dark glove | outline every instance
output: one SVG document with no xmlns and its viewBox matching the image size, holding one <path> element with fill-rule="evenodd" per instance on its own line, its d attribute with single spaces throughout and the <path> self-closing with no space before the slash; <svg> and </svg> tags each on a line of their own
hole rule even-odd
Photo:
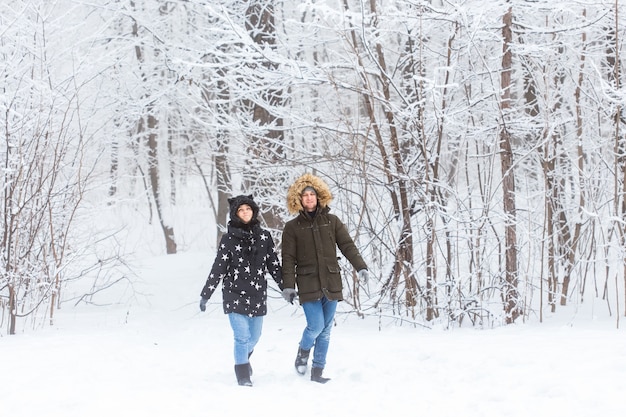
<svg viewBox="0 0 626 417">
<path fill-rule="evenodd" d="M 209 300 L 205 298 L 201 298 L 199 306 L 201 311 L 204 312 L 206 309 L 206 305 L 208 301 Z"/>
<path fill-rule="evenodd" d="M 369 277 L 369 273 L 367 269 L 363 269 L 359 271 L 358 270 L 358 275 L 359 279 L 363 284 L 367 284 Z"/>
<path fill-rule="evenodd" d="M 292 304 L 297 294 L 296 290 L 292 288 L 286 288 L 282 290 L 282 295 L 284 299 L 288 302 Z"/>
</svg>

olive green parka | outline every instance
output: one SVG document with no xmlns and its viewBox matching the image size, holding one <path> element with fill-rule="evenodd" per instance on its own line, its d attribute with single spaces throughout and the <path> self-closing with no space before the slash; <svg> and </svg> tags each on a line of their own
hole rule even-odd
<svg viewBox="0 0 626 417">
<path fill-rule="evenodd" d="M 329 213 L 330 209 L 328 205 L 333 198 L 327 183 L 312 174 L 305 174 L 294 182 L 287 192 L 287 205 L 290 212 L 297 215 L 285 225 L 282 237 L 282 267 L 284 288 L 297 288 L 300 303 L 316 300 L 325 296 L 330 300 L 343 300 L 341 271 L 338 263 L 337 247 L 357 271 L 367 268 L 347 229 L 337 216 Z M 301 204 L 301 193 L 308 185 L 316 190 L 318 202 L 317 210 L 313 216 L 305 212 Z"/>
</svg>

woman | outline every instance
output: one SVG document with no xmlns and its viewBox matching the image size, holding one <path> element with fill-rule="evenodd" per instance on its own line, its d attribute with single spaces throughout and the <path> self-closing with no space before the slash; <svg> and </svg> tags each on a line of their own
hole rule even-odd
<svg viewBox="0 0 626 417">
<path fill-rule="evenodd" d="M 257 218 L 259 210 L 251 195 L 242 195 L 229 199 L 230 219 L 227 232 L 221 239 L 213 266 L 201 293 L 200 310 L 205 311 L 207 302 L 222 280 L 223 310 L 228 316 L 234 335 L 235 374 L 239 385 L 252 386 L 250 377 L 252 373 L 249 358 L 261 335 L 263 319 L 267 312 L 267 286 L 266 273 L 269 273 L 282 291 L 282 275 L 280 262 L 277 255 L 272 237 L 268 231 L 261 228 Z"/>
</svg>

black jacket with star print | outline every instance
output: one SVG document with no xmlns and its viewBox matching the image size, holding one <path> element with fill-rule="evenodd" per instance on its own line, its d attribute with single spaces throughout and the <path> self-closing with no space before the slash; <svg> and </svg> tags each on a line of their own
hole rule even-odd
<svg viewBox="0 0 626 417">
<path fill-rule="evenodd" d="M 209 299 L 222 280 L 223 308 L 225 314 L 234 312 L 252 317 L 265 315 L 267 311 L 267 286 L 266 273 L 270 274 L 281 290 L 283 290 L 281 265 L 270 233 L 259 226 L 257 221 L 252 225 L 246 225 L 231 221 L 228 226 L 228 232 L 222 236 L 213 266 L 201 293 L 202 298 Z"/>
</svg>

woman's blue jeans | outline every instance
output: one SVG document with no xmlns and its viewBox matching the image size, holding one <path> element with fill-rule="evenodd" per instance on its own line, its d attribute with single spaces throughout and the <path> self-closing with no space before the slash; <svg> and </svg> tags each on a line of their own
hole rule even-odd
<svg viewBox="0 0 626 417">
<path fill-rule="evenodd" d="M 338 301 L 334 300 L 329 300 L 325 297 L 320 298 L 322 299 L 303 303 L 302 306 L 306 317 L 307 325 L 303 333 L 300 343 L 300 348 L 304 350 L 309 350 L 314 347 L 312 366 L 318 368 L 324 368 L 326 363 L 326 358 L 329 346 L 330 336 Z"/>
<path fill-rule="evenodd" d="M 231 327 L 234 334 L 234 351 L 235 365 L 244 364 L 249 362 L 249 355 L 253 350 L 260 338 L 262 329 L 263 320 L 263 316 L 249 317 L 249 316 L 236 313 L 229 313 L 228 315 Z"/>
</svg>

